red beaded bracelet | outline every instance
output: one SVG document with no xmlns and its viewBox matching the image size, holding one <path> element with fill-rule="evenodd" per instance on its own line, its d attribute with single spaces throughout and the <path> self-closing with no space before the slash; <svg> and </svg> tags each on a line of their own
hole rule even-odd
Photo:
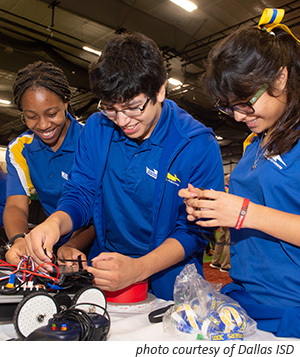
<svg viewBox="0 0 300 357">
<path fill-rule="evenodd" d="M 239 216 L 236 224 L 234 228 L 238 230 L 240 230 L 244 221 L 247 211 L 250 201 L 249 199 L 245 198 L 244 199 Z"/>
</svg>

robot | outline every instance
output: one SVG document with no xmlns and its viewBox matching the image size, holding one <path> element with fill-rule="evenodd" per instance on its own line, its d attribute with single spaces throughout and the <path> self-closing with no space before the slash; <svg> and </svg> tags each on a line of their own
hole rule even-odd
<svg viewBox="0 0 300 357">
<path fill-rule="evenodd" d="M 19 340 L 43 340 L 47 341 L 58 340 L 107 340 L 110 328 L 110 318 L 107 310 L 107 303 L 106 298 L 102 290 L 92 285 L 94 276 L 83 268 L 81 257 L 74 261 L 75 267 L 70 267 L 63 265 L 59 266 L 54 263 L 48 263 L 54 268 L 52 273 L 46 272 L 43 265 L 36 267 L 30 257 L 24 256 L 17 266 L 9 264 L 3 260 L 0 260 L 0 315 L 3 320 L 12 320 Z"/>
</svg>

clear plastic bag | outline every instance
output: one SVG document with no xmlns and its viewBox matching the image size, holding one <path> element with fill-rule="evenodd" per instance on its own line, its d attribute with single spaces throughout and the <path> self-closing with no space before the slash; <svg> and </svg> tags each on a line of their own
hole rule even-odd
<svg viewBox="0 0 300 357">
<path fill-rule="evenodd" d="M 256 331 L 256 322 L 248 316 L 243 308 L 231 298 L 220 293 L 221 284 L 217 285 L 210 284 L 198 273 L 194 264 L 186 266 L 177 277 L 174 286 L 174 299 L 175 305 L 168 310 L 163 317 L 163 328 L 166 333 L 175 334 L 183 338 L 190 339 L 229 340 L 243 340 L 244 337 L 250 335 Z"/>
</svg>

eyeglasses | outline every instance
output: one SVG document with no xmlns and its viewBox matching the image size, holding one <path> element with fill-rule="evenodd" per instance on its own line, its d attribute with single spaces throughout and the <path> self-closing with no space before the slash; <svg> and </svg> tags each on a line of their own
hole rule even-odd
<svg viewBox="0 0 300 357">
<path fill-rule="evenodd" d="M 148 97 L 146 101 L 142 107 L 140 109 L 139 107 L 129 108 L 119 110 L 107 108 L 101 103 L 101 100 L 99 101 L 97 109 L 103 114 L 110 118 L 116 118 L 118 112 L 122 112 L 125 116 L 131 117 L 135 117 L 140 115 L 145 111 L 146 107 L 150 100 L 150 97 Z"/>
<path fill-rule="evenodd" d="M 220 111 L 225 114 L 233 117 L 234 115 L 234 111 L 236 111 L 242 114 L 253 114 L 256 110 L 252 107 L 255 103 L 263 94 L 268 88 L 269 86 L 268 84 L 264 84 L 247 103 L 238 103 L 234 105 L 229 107 L 225 107 L 219 106 L 220 99 L 215 105 L 215 107 Z"/>
</svg>

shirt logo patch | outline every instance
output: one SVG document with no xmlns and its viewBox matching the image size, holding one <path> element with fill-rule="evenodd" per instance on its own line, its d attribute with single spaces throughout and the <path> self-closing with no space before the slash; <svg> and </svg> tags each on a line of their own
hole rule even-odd
<svg viewBox="0 0 300 357">
<path fill-rule="evenodd" d="M 66 180 L 68 180 L 68 174 L 62 171 L 61 174 L 62 178 Z"/>
<path fill-rule="evenodd" d="M 280 155 L 277 155 L 273 156 L 267 159 L 271 162 L 277 167 L 281 170 L 285 165 L 285 167 L 287 166 L 285 162 L 282 159 Z"/>
<path fill-rule="evenodd" d="M 168 172 L 167 174 L 167 178 L 166 180 L 171 183 L 177 185 L 178 187 L 180 182 L 181 182 L 179 178 L 178 178 L 176 174 L 173 175 Z M 178 181 L 179 183 L 176 182 Z"/>
<path fill-rule="evenodd" d="M 159 172 L 155 169 L 152 170 L 147 167 L 146 168 L 146 174 L 155 179 L 157 179 L 158 173 Z"/>
</svg>

